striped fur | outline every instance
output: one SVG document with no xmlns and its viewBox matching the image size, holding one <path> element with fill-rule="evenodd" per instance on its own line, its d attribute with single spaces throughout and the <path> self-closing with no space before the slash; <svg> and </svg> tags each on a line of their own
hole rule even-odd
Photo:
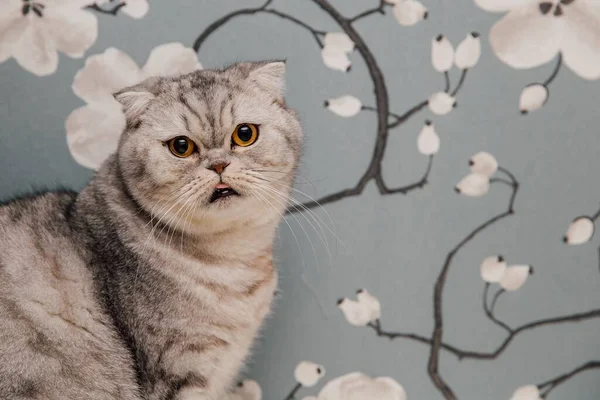
<svg viewBox="0 0 600 400">
<path fill-rule="evenodd" d="M 12 201 L 0 207 L 0 399 L 179 400 L 222 400 L 241 367 L 269 310 L 278 279 L 271 254 L 275 231 L 284 210 L 301 149 L 302 134 L 298 120 L 283 100 L 283 62 L 240 63 L 224 70 L 206 70 L 175 78 L 155 78 L 117 93 L 127 116 L 127 125 L 117 152 L 106 162 L 89 185 L 79 193 L 53 192 Z M 231 147 L 232 128 L 241 123 L 254 123 L 260 126 L 259 140 L 246 148 Z M 186 135 L 196 142 L 200 152 L 186 159 L 174 158 L 164 143 L 174 136 Z M 229 163 L 221 178 L 241 195 L 208 202 L 220 177 L 207 167 L 217 162 Z"/>
</svg>

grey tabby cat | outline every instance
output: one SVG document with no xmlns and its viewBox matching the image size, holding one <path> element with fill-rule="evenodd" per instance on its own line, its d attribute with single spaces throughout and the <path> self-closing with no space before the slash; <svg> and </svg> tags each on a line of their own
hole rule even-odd
<svg viewBox="0 0 600 400">
<path fill-rule="evenodd" d="M 104 164 L 90 184 L 81 193 L 55 192 L 13 201 L 0 207 L 0 399 L 174 400 L 223 398 L 239 370 L 270 307 L 277 279 L 271 259 L 275 230 L 284 212 L 301 149 L 302 132 L 295 114 L 286 107 L 283 96 L 284 62 L 239 63 L 223 70 L 205 70 L 174 78 L 153 78 L 115 94 L 125 111 L 127 124 L 117 152 Z"/>
</svg>

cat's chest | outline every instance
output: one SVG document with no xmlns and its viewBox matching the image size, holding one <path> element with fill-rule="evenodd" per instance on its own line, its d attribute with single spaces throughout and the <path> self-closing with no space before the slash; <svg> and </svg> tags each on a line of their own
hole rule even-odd
<svg viewBox="0 0 600 400">
<path fill-rule="evenodd" d="M 183 314 L 191 325 L 203 325 L 207 322 L 224 325 L 234 325 L 241 329 L 255 330 L 270 311 L 277 284 L 277 274 L 273 264 L 271 253 L 265 252 L 249 259 L 238 262 L 222 263 L 212 263 L 189 260 L 179 260 L 163 270 L 173 286 L 170 297 L 179 314 Z"/>
</svg>

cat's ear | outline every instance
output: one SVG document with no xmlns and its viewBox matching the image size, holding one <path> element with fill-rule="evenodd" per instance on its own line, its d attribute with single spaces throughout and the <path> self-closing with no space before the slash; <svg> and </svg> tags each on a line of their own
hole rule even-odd
<svg viewBox="0 0 600 400">
<path fill-rule="evenodd" d="M 268 92 L 279 101 L 283 101 L 285 85 L 285 73 L 286 65 L 284 61 L 276 61 L 272 62 L 255 63 L 249 74 L 248 78 L 264 90 Z"/>
<path fill-rule="evenodd" d="M 134 125 L 147 108 L 151 101 L 155 98 L 157 91 L 160 78 L 156 77 L 151 77 L 142 82 L 137 85 L 125 88 L 117 92 L 113 96 L 121 104 L 126 117 L 127 125 Z"/>
</svg>

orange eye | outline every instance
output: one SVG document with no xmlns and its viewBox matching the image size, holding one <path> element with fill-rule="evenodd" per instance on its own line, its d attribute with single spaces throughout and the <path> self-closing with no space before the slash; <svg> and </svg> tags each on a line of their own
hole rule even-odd
<svg viewBox="0 0 600 400">
<path fill-rule="evenodd" d="M 172 139 L 168 141 L 169 150 L 176 156 L 180 158 L 186 158 L 190 156 L 194 151 L 196 147 L 193 141 L 187 137 L 183 136 L 179 136 Z"/>
<path fill-rule="evenodd" d="M 232 135 L 232 144 L 237 146 L 246 147 L 251 145 L 257 140 L 259 132 L 258 126 L 254 124 L 239 124 L 235 129 Z"/>
</svg>

